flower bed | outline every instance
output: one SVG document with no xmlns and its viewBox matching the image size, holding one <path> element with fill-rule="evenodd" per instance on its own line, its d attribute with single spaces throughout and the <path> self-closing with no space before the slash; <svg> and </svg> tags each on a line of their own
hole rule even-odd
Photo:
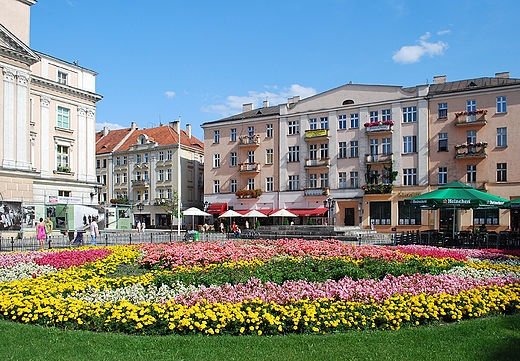
<svg viewBox="0 0 520 361">
<path fill-rule="evenodd" d="M 0 314 L 4 319 L 26 323 L 87 330 L 136 334 L 252 334 L 325 333 L 367 329 L 398 329 L 404 326 L 414 326 L 434 321 L 455 321 L 460 319 L 515 312 L 520 309 L 520 257 L 490 250 L 456 250 L 422 246 L 381 247 L 347 245 L 337 241 L 309 241 L 298 239 L 276 240 L 178 243 L 88 248 L 71 251 L 16 253 L 0 254 Z"/>
</svg>

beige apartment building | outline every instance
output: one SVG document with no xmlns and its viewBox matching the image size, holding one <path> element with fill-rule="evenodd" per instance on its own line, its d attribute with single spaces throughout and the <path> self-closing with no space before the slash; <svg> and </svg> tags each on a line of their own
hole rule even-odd
<svg viewBox="0 0 520 361">
<path fill-rule="evenodd" d="M 115 130 L 105 129 L 97 134 L 96 153 L 96 167 L 97 181 L 102 185 L 98 200 L 102 204 L 108 206 L 115 204 L 122 198 L 131 206 L 134 217 L 133 222 L 140 221 L 145 223 L 148 228 L 168 228 L 172 226 L 171 215 L 174 195 L 179 194 L 180 189 L 181 209 L 192 207 L 203 208 L 203 185 L 204 143 L 191 134 L 191 125 L 187 125 L 185 130 L 180 130 L 180 122 L 173 122 L 168 125 L 145 129 L 140 129 L 134 122 L 130 128 Z M 189 226 L 192 218 L 188 217 L 183 226 Z M 177 219 L 173 219 L 173 224 L 177 225 Z"/>
<path fill-rule="evenodd" d="M 520 197 L 520 168 L 517 163 L 520 146 L 515 140 L 520 139 L 520 130 L 518 123 L 520 116 L 520 79 L 512 79 L 508 72 L 496 73 L 494 77 L 488 77 L 448 82 L 446 76 L 435 77 L 429 91 L 430 113 L 430 139 L 429 143 L 430 163 L 429 183 L 434 190 L 440 185 L 455 181 L 459 181 L 470 185 L 477 189 L 511 200 Z M 518 229 L 520 221 L 518 211 L 514 209 L 463 210 L 457 214 L 455 221 L 457 229 L 478 227 L 485 223 L 489 231 L 502 231 L 508 229 Z M 431 225 L 438 229 L 447 229 L 453 221 L 451 211 L 423 211 L 423 224 Z"/>
<path fill-rule="evenodd" d="M 0 200 L 38 204 L 46 204 L 50 197 L 67 197 L 83 204 L 92 204 L 96 187 L 95 158 L 95 127 L 96 103 L 103 98 L 96 93 L 96 72 L 75 64 L 64 61 L 29 48 L 30 30 L 30 8 L 37 1 L 25 0 L 0 0 L 0 67 L 2 74 L 2 83 L 0 90 L 0 191 Z"/>
<path fill-rule="evenodd" d="M 255 208 L 266 214 L 285 207 L 299 216 L 297 224 L 333 224 L 337 226 L 358 226 L 375 229 L 381 232 L 447 229 L 452 226 L 452 216 L 446 212 L 420 209 L 405 202 L 407 198 L 433 190 L 439 185 L 454 181 L 461 181 L 508 199 L 520 196 L 518 171 L 513 163 L 518 152 L 515 145 L 507 141 L 518 132 L 512 125 L 517 117 L 520 80 L 510 79 L 508 73 L 499 73 L 496 77 L 450 82 L 446 82 L 444 77 L 436 77 L 434 83 L 407 88 L 392 86 L 348 84 L 302 100 L 298 97 L 291 98 L 284 104 L 253 109 L 251 104 L 246 104 L 241 114 L 203 124 L 206 155 L 210 160 L 205 165 L 205 201 L 210 203 L 209 212 L 217 215 L 230 208 L 242 212 Z M 519 223 L 514 210 L 477 210 L 458 212 L 456 226 L 488 223 L 498 231 Z M 465 141 L 476 145 L 463 148 Z"/>
</svg>

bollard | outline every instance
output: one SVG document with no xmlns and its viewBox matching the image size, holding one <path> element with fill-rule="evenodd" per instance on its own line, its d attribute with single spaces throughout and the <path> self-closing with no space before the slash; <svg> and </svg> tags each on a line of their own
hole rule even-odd
<svg viewBox="0 0 520 361">
<path fill-rule="evenodd" d="M 12 251 L 14 251 L 14 237 L 11 237 L 11 239 Z"/>
<path fill-rule="evenodd" d="M 153 243 L 153 234 L 151 231 L 150 236 L 150 243 Z"/>
</svg>

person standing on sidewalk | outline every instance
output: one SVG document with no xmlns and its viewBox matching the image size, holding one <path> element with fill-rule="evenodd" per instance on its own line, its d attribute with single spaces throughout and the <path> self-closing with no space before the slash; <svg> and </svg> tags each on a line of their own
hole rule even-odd
<svg viewBox="0 0 520 361">
<path fill-rule="evenodd" d="M 43 222 L 43 218 L 40 218 L 40 219 L 36 226 L 37 238 L 40 244 L 40 249 L 43 250 L 44 248 L 44 242 L 46 238 L 45 227 L 45 223 Z"/>
<path fill-rule="evenodd" d="M 46 239 L 48 243 L 49 249 L 53 248 L 52 247 L 52 238 L 53 224 L 50 218 L 48 216 L 44 222 L 45 227 Z"/>
<path fill-rule="evenodd" d="M 93 217 L 90 226 L 91 241 L 91 245 L 96 246 L 97 244 L 97 239 L 99 236 L 99 231 L 97 221 L 97 217 Z"/>
</svg>

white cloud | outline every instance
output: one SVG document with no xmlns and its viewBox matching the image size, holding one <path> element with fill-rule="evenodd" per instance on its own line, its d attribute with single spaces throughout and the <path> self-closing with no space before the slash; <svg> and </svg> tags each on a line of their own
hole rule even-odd
<svg viewBox="0 0 520 361">
<path fill-rule="evenodd" d="M 438 35 L 442 36 L 443 35 L 450 34 L 451 32 L 451 30 L 440 30 L 442 31 L 438 31 L 437 34 Z"/>
<path fill-rule="evenodd" d="M 173 91 L 166 91 L 165 94 L 167 98 L 171 98 L 170 99 L 175 97 L 176 95 L 177 94 Z"/>
<path fill-rule="evenodd" d="M 249 91 L 247 95 L 237 96 L 239 95 L 231 95 L 225 98 L 224 104 L 219 104 L 211 105 L 202 109 L 202 111 L 210 113 L 217 113 L 224 117 L 225 117 L 235 114 L 241 113 L 243 104 L 252 103 L 255 109 L 262 107 L 263 101 L 267 100 L 270 105 L 277 105 L 287 102 L 287 99 L 294 96 L 299 95 L 302 99 L 316 94 L 316 89 L 309 87 L 305 87 L 298 84 L 294 84 L 289 87 L 283 89 L 278 92 L 268 91 Z M 265 86 L 266 89 L 278 90 L 278 86 Z"/>
<path fill-rule="evenodd" d="M 100 123 L 96 122 L 96 131 L 101 131 L 105 127 L 110 130 L 115 130 L 119 129 L 128 128 L 126 127 L 118 124 L 105 122 L 104 123 Z"/>
<path fill-rule="evenodd" d="M 392 59 L 397 63 L 407 64 L 412 63 L 418 62 L 424 55 L 428 55 L 432 57 L 436 55 L 443 55 L 445 50 L 448 48 L 448 44 L 442 41 L 435 43 L 428 42 L 427 39 L 432 35 L 428 31 L 425 35 L 421 36 L 418 41 L 419 45 L 404 46 L 398 51 L 393 55 Z"/>
</svg>

